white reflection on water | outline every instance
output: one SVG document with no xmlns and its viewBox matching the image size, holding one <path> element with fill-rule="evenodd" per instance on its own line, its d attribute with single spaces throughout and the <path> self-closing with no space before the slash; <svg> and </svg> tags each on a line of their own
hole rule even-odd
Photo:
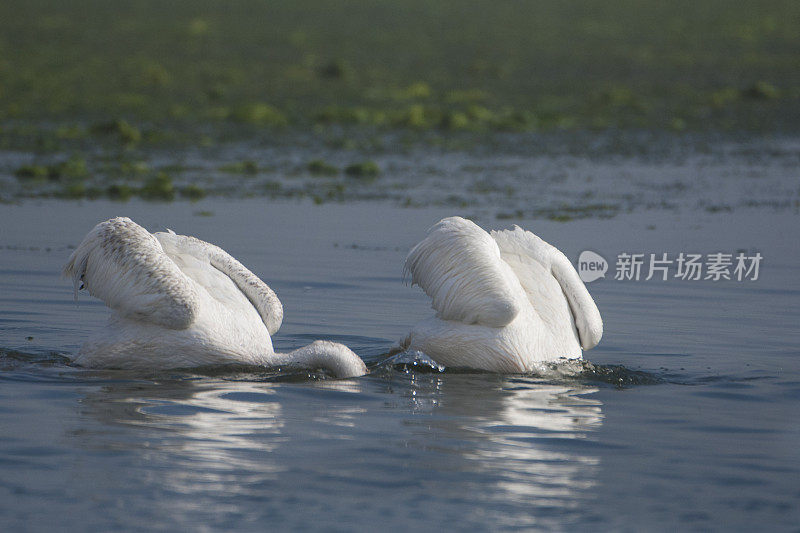
<svg viewBox="0 0 800 533">
<path fill-rule="evenodd" d="M 591 396 L 599 390 L 576 382 L 561 384 L 530 378 L 493 378 L 486 376 L 412 376 L 406 396 L 411 413 L 432 415 L 432 417 L 416 417 L 412 423 L 427 432 L 417 431 L 412 445 L 428 449 L 437 449 L 457 453 L 461 465 L 441 464 L 442 469 L 468 469 L 479 478 L 479 486 L 471 491 L 462 486 L 474 503 L 469 507 L 472 519 L 479 523 L 491 517 L 491 522 L 499 526 L 520 527 L 545 527 L 563 523 L 567 516 L 579 517 L 581 504 L 592 497 L 592 489 L 596 486 L 600 462 L 599 453 L 593 453 L 593 433 L 600 429 L 604 418 L 601 402 Z M 509 507 L 514 509 L 514 513 L 506 512 Z"/>
<path fill-rule="evenodd" d="M 142 427 L 144 432 L 125 432 L 119 440 L 97 435 L 92 436 L 92 445 L 133 450 L 149 465 L 161 465 L 167 468 L 143 469 L 142 474 L 152 476 L 149 481 L 183 494 L 222 490 L 235 494 L 251 483 L 272 479 L 284 468 L 272 461 L 271 452 L 285 439 L 280 435 L 284 424 L 282 405 L 275 399 L 274 385 L 269 383 L 216 381 L 198 386 L 192 381 L 176 381 L 167 383 L 122 383 L 110 385 L 83 400 L 90 414 L 104 424 Z"/>
<path fill-rule="evenodd" d="M 258 521 L 268 515 L 285 514 L 287 501 L 294 507 L 306 505 L 333 516 L 340 512 L 345 522 L 352 511 L 379 498 L 398 509 L 415 508 L 415 521 L 448 521 L 453 515 L 465 518 L 468 523 L 523 527 L 566 524 L 595 487 L 599 460 L 594 453 L 592 434 L 604 420 L 600 402 L 590 397 L 597 389 L 576 383 L 559 384 L 528 378 L 513 378 L 482 374 L 392 374 L 387 377 L 297 384 L 206 379 L 179 379 L 163 382 L 126 382 L 107 384 L 84 399 L 85 414 L 100 423 L 99 432 L 83 431 L 84 446 L 104 450 L 113 449 L 128 452 L 133 468 L 129 470 L 144 486 L 143 491 L 163 494 L 157 505 L 166 514 L 222 513 Z M 419 501 L 439 501 L 433 508 L 419 508 Z"/>
<path fill-rule="evenodd" d="M 487 418 L 475 425 L 475 429 L 491 436 L 491 446 L 479 448 L 468 455 L 484 468 L 495 470 L 499 478 L 495 484 L 495 490 L 489 493 L 489 500 L 504 501 L 529 502 L 537 507 L 549 507 L 565 509 L 577 509 L 581 502 L 580 495 L 597 484 L 596 476 L 600 458 L 593 454 L 575 450 L 574 442 L 586 439 L 601 426 L 603 418 L 600 401 L 584 396 L 598 392 L 596 388 L 543 383 L 535 383 L 507 389 L 502 401 L 503 408 L 492 418 Z M 509 525 L 532 525 L 540 522 L 535 515 L 500 518 Z"/>
</svg>

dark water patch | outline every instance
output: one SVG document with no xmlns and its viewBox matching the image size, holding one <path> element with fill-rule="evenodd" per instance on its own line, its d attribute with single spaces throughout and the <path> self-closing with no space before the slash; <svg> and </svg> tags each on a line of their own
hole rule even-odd
<svg viewBox="0 0 800 533">
<path fill-rule="evenodd" d="M 295 368 L 290 365 L 270 367 L 234 364 L 214 365 L 184 369 L 185 376 L 193 379 L 214 378 L 226 381 L 253 382 L 297 383 L 315 381 L 321 381 L 334 378 L 331 374 L 324 369 L 311 370 Z"/>
<path fill-rule="evenodd" d="M 666 381 L 657 375 L 648 372 L 637 370 L 632 370 L 620 365 L 600 365 L 594 364 L 588 361 L 582 361 L 582 368 L 579 377 L 590 382 L 597 382 L 609 384 L 621 389 L 633 386 L 644 385 L 653 385 L 663 383 Z"/>
<path fill-rule="evenodd" d="M 36 312 L 30 312 L 8 311 L 0 311 L 0 316 L 14 316 L 27 317 L 36 316 L 40 314 Z M 3 318 L 2 323 L 5 324 L 26 324 L 30 323 L 29 318 L 21 318 L 17 319 L 13 318 Z"/>
<path fill-rule="evenodd" d="M 759 457 L 750 455 L 732 456 L 727 462 L 727 466 L 747 471 L 752 471 L 758 473 L 764 472 L 777 473 L 793 473 L 800 472 L 800 468 L 787 465 L 775 466 L 771 466 L 758 461 Z"/>
<path fill-rule="evenodd" d="M 10 447 L 4 448 L 4 455 L 9 455 L 13 457 L 51 457 L 64 455 L 64 451 L 65 450 L 50 446 L 39 446 L 17 447 Z"/>
<path fill-rule="evenodd" d="M 745 394 L 711 390 L 702 390 L 700 391 L 692 391 L 692 395 L 706 398 L 729 401 L 744 402 L 773 402 L 774 400 L 759 394 L 754 393 L 750 394 Z"/>
<path fill-rule="evenodd" d="M 648 357 L 652 357 L 660 359 L 663 358 L 683 358 L 692 357 L 692 354 L 688 353 L 677 353 L 655 352 L 638 352 L 636 356 Z"/>
<path fill-rule="evenodd" d="M 752 487 L 763 486 L 767 484 L 764 480 L 754 478 L 734 476 L 715 476 L 715 481 L 732 487 Z"/>
<path fill-rule="evenodd" d="M 5 276 L 26 276 L 47 277 L 51 277 L 53 274 L 53 272 L 48 270 L 39 270 L 35 269 L 25 270 L 0 269 L 0 275 Z M 23 251 L 29 251 L 33 248 L 38 250 L 38 247 L 25 247 Z M 65 251 L 68 248 L 64 248 Z"/>
<path fill-rule="evenodd" d="M 745 387 L 750 383 L 756 384 L 765 380 L 777 380 L 780 376 L 766 373 L 753 376 L 720 375 L 704 376 L 697 376 L 687 381 L 686 384 L 699 385 L 703 385 L 707 384 L 716 385 L 722 387 L 729 387 L 734 388 Z"/>
<path fill-rule="evenodd" d="M 69 365 L 70 359 L 66 355 L 56 352 L 36 353 L 26 352 L 4 348 L 0 348 L 0 366 L 2 366 L 2 370 L 11 371 L 34 365 L 42 367 L 53 367 Z"/>
<path fill-rule="evenodd" d="M 697 432 L 706 432 L 724 434 L 770 435 L 777 435 L 781 433 L 781 431 L 774 429 L 757 428 L 742 426 L 725 426 L 714 424 L 707 424 L 709 425 L 697 426 L 686 426 L 685 429 Z M 729 398 L 722 398 L 727 400 Z"/>
</svg>

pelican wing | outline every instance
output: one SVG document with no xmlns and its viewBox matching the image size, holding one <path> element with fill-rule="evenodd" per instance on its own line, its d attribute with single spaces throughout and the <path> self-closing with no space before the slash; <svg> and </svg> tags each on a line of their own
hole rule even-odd
<svg viewBox="0 0 800 533">
<path fill-rule="evenodd" d="M 511 268 L 502 260 L 496 242 L 483 230 L 471 221 L 458 217 L 451 217 L 442 220 L 430 229 L 427 236 L 409 252 L 405 262 L 404 274 L 411 274 L 412 283 L 420 286 L 433 301 L 433 306 L 440 318 L 470 324 L 478 324 L 494 327 L 502 327 L 511 322 L 520 310 L 519 297 L 523 292 L 519 282 Z"/>
<path fill-rule="evenodd" d="M 178 235 L 173 232 L 165 233 L 160 232 L 153 234 L 162 245 L 168 254 L 177 254 L 184 253 L 189 254 L 202 261 L 207 261 L 210 265 L 230 278 L 258 312 L 270 335 L 274 335 L 282 325 L 283 311 L 282 305 L 275 292 L 264 282 L 238 261 L 221 248 L 191 236 Z"/>
<path fill-rule="evenodd" d="M 593 299 L 567 257 L 559 250 L 534 234 L 516 226 L 513 230 L 492 231 L 492 236 L 496 242 L 503 257 L 514 270 L 532 301 L 539 292 L 535 285 L 542 272 L 551 274 L 559 284 L 568 302 L 579 336 L 582 348 L 587 350 L 595 347 L 602 337 L 603 327 L 601 316 Z"/>
<path fill-rule="evenodd" d="M 190 326 L 197 314 L 198 298 L 196 287 L 165 254 L 160 243 L 151 234 L 128 218 L 118 217 L 98 224 L 91 230 L 71 255 L 64 269 L 64 274 L 73 279 L 76 293 L 81 282 L 91 295 L 103 300 L 108 306 L 126 318 L 153 323 L 172 329 L 184 329 Z"/>
</svg>

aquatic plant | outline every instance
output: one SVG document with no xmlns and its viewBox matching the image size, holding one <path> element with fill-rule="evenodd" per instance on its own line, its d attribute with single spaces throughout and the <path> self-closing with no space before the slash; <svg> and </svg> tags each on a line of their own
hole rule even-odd
<svg viewBox="0 0 800 533">
<path fill-rule="evenodd" d="M 286 126 L 288 122 L 287 118 L 283 113 L 273 106 L 262 102 L 256 102 L 242 105 L 234 109 L 230 117 L 240 122 L 265 126 Z"/>
<path fill-rule="evenodd" d="M 139 175 L 147 173 L 150 171 L 150 167 L 147 162 L 143 161 L 122 161 L 119 166 L 119 173 L 125 175 Z"/>
<path fill-rule="evenodd" d="M 270 180 L 265 182 L 260 186 L 263 192 L 270 194 L 274 194 L 279 192 L 282 188 L 282 184 L 277 181 Z"/>
<path fill-rule="evenodd" d="M 82 183 L 74 183 L 67 186 L 63 189 L 54 193 L 54 196 L 59 198 L 76 200 L 84 197 L 86 190 L 86 186 Z"/>
<path fill-rule="evenodd" d="M 62 178 L 77 179 L 82 179 L 88 175 L 88 170 L 86 162 L 84 158 L 78 155 L 73 155 L 66 160 L 49 166 L 48 169 L 48 177 L 52 180 L 61 180 Z"/>
<path fill-rule="evenodd" d="M 352 76 L 353 70 L 347 62 L 341 59 L 333 59 L 317 68 L 317 73 L 319 77 L 327 79 L 344 79 Z"/>
<path fill-rule="evenodd" d="M 351 177 L 365 179 L 375 179 L 380 175 L 381 171 L 379 166 L 373 161 L 370 160 L 348 165 L 344 170 L 345 174 Z"/>
<path fill-rule="evenodd" d="M 401 126 L 420 130 L 429 129 L 435 126 L 441 122 L 441 111 L 437 108 L 420 104 L 412 104 L 404 109 L 393 113 L 390 118 L 392 125 Z"/>
<path fill-rule="evenodd" d="M 171 77 L 166 68 L 158 62 L 153 61 L 151 62 L 147 62 L 141 66 L 141 78 L 145 85 L 156 87 L 162 87 L 167 85 L 170 83 Z"/>
<path fill-rule="evenodd" d="M 67 178 L 75 180 L 84 178 L 88 175 L 88 171 L 86 161 L 80 156 L 74 155 L 63 161 L 49 165 L 40 165 L 36 164 L 24 165 L 18 168 L 14 173 L 17 178 L 21 180 L 42 181 L 46 179 L 53 181 L 58 181 Z"/>
<path fill-rule="evenodd" d="M 444 129 L 453 131 L 469 129 L 471 124 L 470 119 L 464 111 L 453 110 L 447 112 L 442 118 L 441 125 Z"/>
<path fill-rule="evenodd" d="M 381 125 L 387 123 L 387 115 L 384 111 L 376 110 L 361 106 L 348 107 L 346 106 L 332 105 L 326 107 L 315 114 L 313 118 L 315 122 L 325 124 L 343 123 L 348 124 L 373 125 Z"/>
<path fill-rule="evenodd" d="M 205 35 L 209 33 L 210 28 L 210 24 L 206 19 L 199 17 L 195 17 L 189 21 L 187 28 L 187 32 L 190 36 L 195 37 L 200 37 Z"/>
<path fill-rule="evenodd" d="M 15 170 L 14 175 L 21 180 L 44 180 L 48 177 L 49 173 L 48 167 L 41 165 L 32 164 L 30 165 L 24 165 Z"/>
<path fill-rule="evenodd" d="M 401 90 L 394 93 L 394 97 L 399 100 L 417 100 L 430 98 L 433 92 L 427 82 L 415 82 Z"/>
<path fill-rule="evenodd" d="M 316 176 L 333 176 L 339 174 L 339 169 L 335 166 L 328 163 L 320 159 L 316 159 L 309 162 L 306 167 L 309 173 Z"/>
<path fill-rule="evenodd" d="M 618 214 L 622 207 L 618 204 L 602 203 L 592 203 L 581 205 L 573 205 L 563 204 L 557 207 L 538 208 L 533 211 L 533 217 L 539 217 L 558 222 L 566 222 L 577 219 L 592 218 L 611 218 Z"/>
<path fill-rule="evenodd" d="M 186 186 L 181 188 L 179 192 L 181 196 L 190 200 L 195 201 L 202 199 L 207 195 L 206 190 L 199 186 L 195 184 L 190 184 Z"/>
<path fill-rule="evenodd" d="M 81 139 L 86 137 L 87 133 L 86 129 L 81 126 L 77 125 L 63 125 L 58 127 L 55 131 L 55 136 L 60 139 L 65 140 L 74 140 Z"/>
<path fill-rule="evenodd" d="M 175 188 L 169 175 L 164 172 L 160 172 L 148 180 L 139 190 L 139 196 L 144 199 L 149 200 L 172 201 L 175 196 Z"/>
<path fill-rule="evenodd" d="M 750 86 L 742 91 L 742 96 L 746 98 L 760 100 L 773 100 L 780 97 L 780 91 L 773 85 L 765 81 L 761 80 L 754 83 Z"/>
<path fill-rule="evenodd" d="M 124 119 L 116 119 L 110 121 L 97 123 L 92 126 L 90 130 L 93 134 L 116 138 L 122 143 L 126 145 L 134 145 L 138 143 L 142 140 L 142 135 L 139 129 L 133 126 Z"/>
<path fill-rule="evenodd" d="M 422 0 L 407 0 L 402 16 L 391 3 L 378 3 L 369 9 L 375 20 L 393 20 L 392 31 L 360 24 L 360 8 L 351 3 L 266 3 L 249 0 L 215 11 L 174 2 L 160 11 L 159 24 L 152 24 L 147 9 L 132 10 L 122 18 L 111 9 L 96 9 L 90 18 L 51 1 L 6 0 L 0 3 L 3 75 L 0 120 L 81 123 L 103 115 L 111 119 L 87 129 L 94 135 L 112 137 L 129 147 L 147 139 L 135 124 L 159 125 L 170 119 L 188 123 L 237 121 L 257 125 L 359 124 L 426 131 L 433 128 L 460 131 L 578 128 L 669 127 L 669 116 L 683 116 L 687 128 L 773 128 L 775 119 L 797 130 L 796 35 L 798 12 L 787 0 L 763 1 L 755 12 L 749 4 L 704 3 L 673 5 L 643 0 L 638 10 L 621 3 L 584 5 L 579 20 L 567 15 L 557 0 L 542 0 L 535 8 L 478 0 L 453 11 Z M 57 150 L 59 141 L 82 139 L 87 128 L 79 125 L 25 140 L 44 150 Z M 257 20 L 273 20 L 283 31 L 264 32 Z M 494 115 L 474 116 L 466 106 L 476 103 Z M 59 19 L 58 29 L 42 27 L 41 20 Z M 468 29 L 467 22 L 480 21 L 480 33 Z M 523 117 L 527 112 L 539 118 L 534 126 Z M 136 54 L 130 54 L 129 42 L 137 42 Z M 570 42 L 570 53 L 565 54 L 563 42 Z"/>
<path fill-rule="evenodd" d="M 110 199 L 116 201 L 127 201 L 135 194 L 133 188 L 126 184 L 113 184 L 108 186 L 106 190 L 106 196 Z"/>
<path fill-rule="evenodd" d="M 246 174 L 257 174 L 259 169 L 257 163 L 252 160 L 245 160 L 243 161 L 235 162 L 223 165 L 219 167 L 220 171 L 231 173 Z"/>
</svg>

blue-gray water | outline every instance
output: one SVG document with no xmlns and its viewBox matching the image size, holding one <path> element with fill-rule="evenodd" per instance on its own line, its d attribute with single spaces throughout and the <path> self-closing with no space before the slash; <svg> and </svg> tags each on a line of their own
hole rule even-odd
<svg viewBox="0 0 800 533">
<path fill-rule="evenodd" d="M 278 529 L 350 530 L 533 529 L 558 530 L 796 530 L 800 521 L 800 372 L 798 338 L 800 253 L 797 210 L 756 207 L 726 210 L 646 210 L 604 219 L 557 221 L 477 219 L 486 228 L 520 224 L 560 247 L 573 261 L 584 248 L 599 252 L 612 262 L 608 278 L 588 285 L 605 319 L 605 338 L 586 358 L 601 368 L 594 374 L 562 379 L 468 373 L 405 371 L 375 365 L 415 321 L 431 313 L 426 296 L 401 282 L 403 255 L 439 217 L 474 212 L 446 207 L 399 209 L 383 203 L 352 202 L 332 205 L 254 199 L 168 204 L 36 201 L 0 207 L 0 513 L 5 531 L 253 530 Z M 83 294 L 75 304 L 71 285 L 58 274 L 70 250 L 97 221 L 126 214 L 153 231 L 168 227 L 221 245 L 270 284 L 285 303 L 286 319 L 274 340 L 278 349 L 293 348 L 319 337 L 346 342 L 374 368 L 368 377 L 342 381 L 260 373 L 167 373 L 148 375 L 83 370 L 64 363 L 94 328 L 103 327 L 105 307 Z M 764 258 L 758 282 L 614 281 L 613 262 L 618 252 L 730 252 L 759 250 Z"/>
</svg>

